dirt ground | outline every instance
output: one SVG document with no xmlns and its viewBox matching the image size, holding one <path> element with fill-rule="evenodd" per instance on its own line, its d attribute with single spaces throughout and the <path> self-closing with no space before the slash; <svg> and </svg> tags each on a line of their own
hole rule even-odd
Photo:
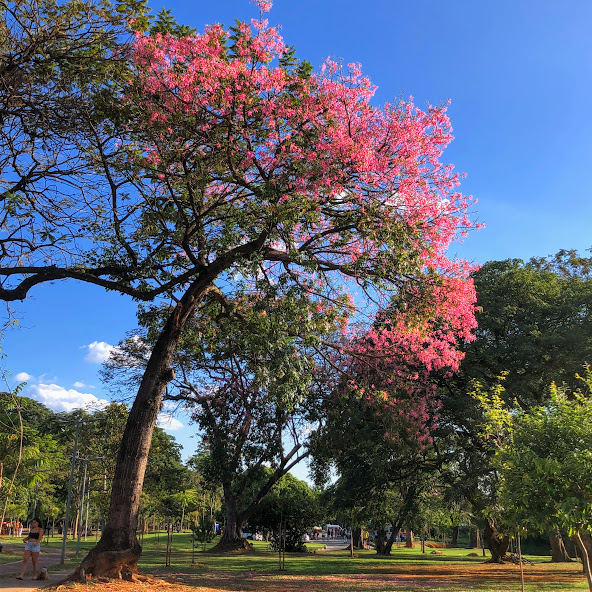
<svg viewBox="0 0 592 592">
<path fill-rule="evenodd" d="M 57 587 L 57 592 L 186 592 L 366 592 L 403 589 L 420 591 L 433 589 L 455 591 L 476 589 L 500 592 L 519 586 L 519 570 L 517 566 L 480 564 L 479 565 L 405 566 L 372 570 L 373 573 L 337 575 L 295 575 L 274 573 L 205 571 L 201 574 L 159 574 L 166 579 L 144 584 L 111 581 L 105 583 L 69 584 Z M 525 580 L 532 590 L 553 582 L 557 585 L 556 589 L 570 590 L 575 584 L 581 584 L 585 581 L 578 565 L 549 565 L 527 566 L 525 570 Z"/>
</svg>

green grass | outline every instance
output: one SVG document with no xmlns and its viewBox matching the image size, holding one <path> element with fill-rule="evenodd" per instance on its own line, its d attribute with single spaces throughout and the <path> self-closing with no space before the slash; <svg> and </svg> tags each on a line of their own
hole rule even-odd
<svg viewBox="0 0 592 592">
<path fill-rule="evenodd" d="M 4 548 L 2 553 L 0 553 L 0 564 L 11 563 L 17 561 L 22 560 L 23 556 L 22 549 L 15 546 L 10 549 Z M 24 549 L 24 545 L 21 545 L 23 549 Z"/>
<path fill-rule="evenodd" d="M 394 548 L 390 557 L 379 557 L 372 550 L 356 552 L 358 557 L 350 558 L 347 550 L 325 551 L 322 544 L 308 543 L 309 553 L 286 554 L 286 572 L 279 572 L 277 553 L 270 551 L 268 543 L 253 541 L 253 552 L 246 554 L 217 554 L 201 551 L 201 545 L 196 545 L 194 566 L 190 533 L 173 533 L 171 567 L 165 567 L 166 532 L 144 536 L 143 551 L 139 566 L 141 571 L 157 575 L 179 574 L 188 585 L 213 592 L 240 590 L 258 592 L 313 592 L 317 591 L 330 592 L 417 592 L 421 590 L 432 592 L 514 592 L 520 590 L 519 568 L 515 565 L 495 566 L 485 565 L 480 550 L 477 557 L 468 557 L 475 550 L 461 549 L 439 549 L 443 554 L 431 554 L 430 548 L 423 555 L 420 548 Z M 581 564 L 551 564 L 548 556 L 527 556 L 535 565 L 525 567 L 526 592 L 566 592 L 587 590 L 586 582 L 581 573 Z M 90 536 L 87 542 L 81 541 L 79 558 L 75 555 L 76 541 L 67 541 L 68 566 L 72 565 L 96 543 Z M 43 543 L 42 550 L 61 551 L 62 539 L 54 536 L 49 544 Z M 20 539 L 12 540 L 22 547 Z M 212 548 L 217 539 L 207 546 Z"/>
</svg>

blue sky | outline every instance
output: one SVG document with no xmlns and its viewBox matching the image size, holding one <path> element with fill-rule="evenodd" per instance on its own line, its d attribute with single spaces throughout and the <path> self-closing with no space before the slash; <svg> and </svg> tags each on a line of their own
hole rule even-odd
<svg viewBox="0 0 592 592">
<path fill-rule="evenodd" d="M 364 71 L 379 88 L 374 102 L 378 104 L 398 96 L 413 97 L 418 106 L 452 101 L 449 111 L 456 137 L 442 158 L 468 174 L 461 191 L 478 198 L 473 217 L 487 227 L 453 248 L 452 252 L 476 262 L 513 257 L 545 256 L 563 248 L 584 251 L 592 245 L 590 229 L 592 172 L 592 36 L 588 33 L 592 18 L 592 1 L 572 0 L 566 2 L 503 0 L 495 2 L 416 0 L 409 2 L 374 0 L 363 3 L 346 0 L 277 0 L 268 17 L 272 24 L 281 24 L 285 40 L 296 47 L 298 56 L 318 65 L 328 56 L 361 63 Z M 58 410 L 111 397 L 97 375 L 103 355 L 135 326 L 135 308 L 130 299 L 90 286 L 61 282 L 36 287 L 27 301 L 13 305 L 20 327 L 6 332 L 2 345 L 2 367 L 12 374 L 11 384 L 26 377 L 28 384 L 24 392 Z M 180 22 L 202 29 L 207 22 L 233 23 L 234 18 L 247 19 L 258 15 L 256 7 L 247 0 L 220 0 L 206 3 L 175 0 L 166 4 Z M 183 444 L 187 455 L 194 451 L 193 430 L 182 416 L 163 426 Z"/>
</svg>

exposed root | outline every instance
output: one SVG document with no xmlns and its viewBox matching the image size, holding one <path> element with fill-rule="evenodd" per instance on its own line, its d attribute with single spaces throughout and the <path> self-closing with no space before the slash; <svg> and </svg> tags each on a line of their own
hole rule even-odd
<svg viewBox="0 0 592 592">
<path fill-rule="evenodd" d="M 135 582 L 144 581 L 138 578 L 142 577 L 137 568 L 137 563 L 140 556 L 141 549 L 138 544 L 138 548 L 131 548 L 120 551 L 99 551 L 96 546 L 84 559 L 72 575 L 68 577 L 65 581 L 85 582 L 91 579 L 105 578 L 108 580 L 121 580 Z"/>
</svg>

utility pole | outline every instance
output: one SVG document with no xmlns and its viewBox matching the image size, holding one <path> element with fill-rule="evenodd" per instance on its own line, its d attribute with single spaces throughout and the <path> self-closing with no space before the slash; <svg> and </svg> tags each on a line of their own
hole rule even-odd
<svg viewBox="0 0 592 592">
<path fill-rule="evenodd" d="M 87 471 L 87 466 L 89 461 L 98 460 L 102 459 L 104 457 L 95 457 L 82 459 L 84 463 L 83 480 L 81 497 L 80 512 L 80 518 L 78 522 L 77 544 L 76 549 L 76 555 L 78 555 L 80 551 L 81 532 L 83 519 L 84 509 L 84 500 L 86 483 Z"/>
<path fill-rule="evenodd" d="M 68 494 L 65 513 L 63 533 L 63 538 L 61 555 L 60 564 L 63 565 L 65 561 L 66 544 L 69 524 L 69 518 L 72 494 L 74 475 L 77 457 L 77 448 L 80 424 L 81 424 L 81 417 L 76 417 L 76 425 L 74 445 L 73 449 L 71 467 L 71 471 L 69 481 Z"/>
<path fill-rule="evenodd" d="M 83 518 L 84 505 L 84 501 L 86 482 L 87 471 L 88 459 L 84 459 L 84 464 L 83 477 L 81 497 L 80 512 L 80 517 L 78 521 L 77 543 L 76 550 L 76 555 L 78 555 L 80 551 L 81 529 Z"/>
</svg>

